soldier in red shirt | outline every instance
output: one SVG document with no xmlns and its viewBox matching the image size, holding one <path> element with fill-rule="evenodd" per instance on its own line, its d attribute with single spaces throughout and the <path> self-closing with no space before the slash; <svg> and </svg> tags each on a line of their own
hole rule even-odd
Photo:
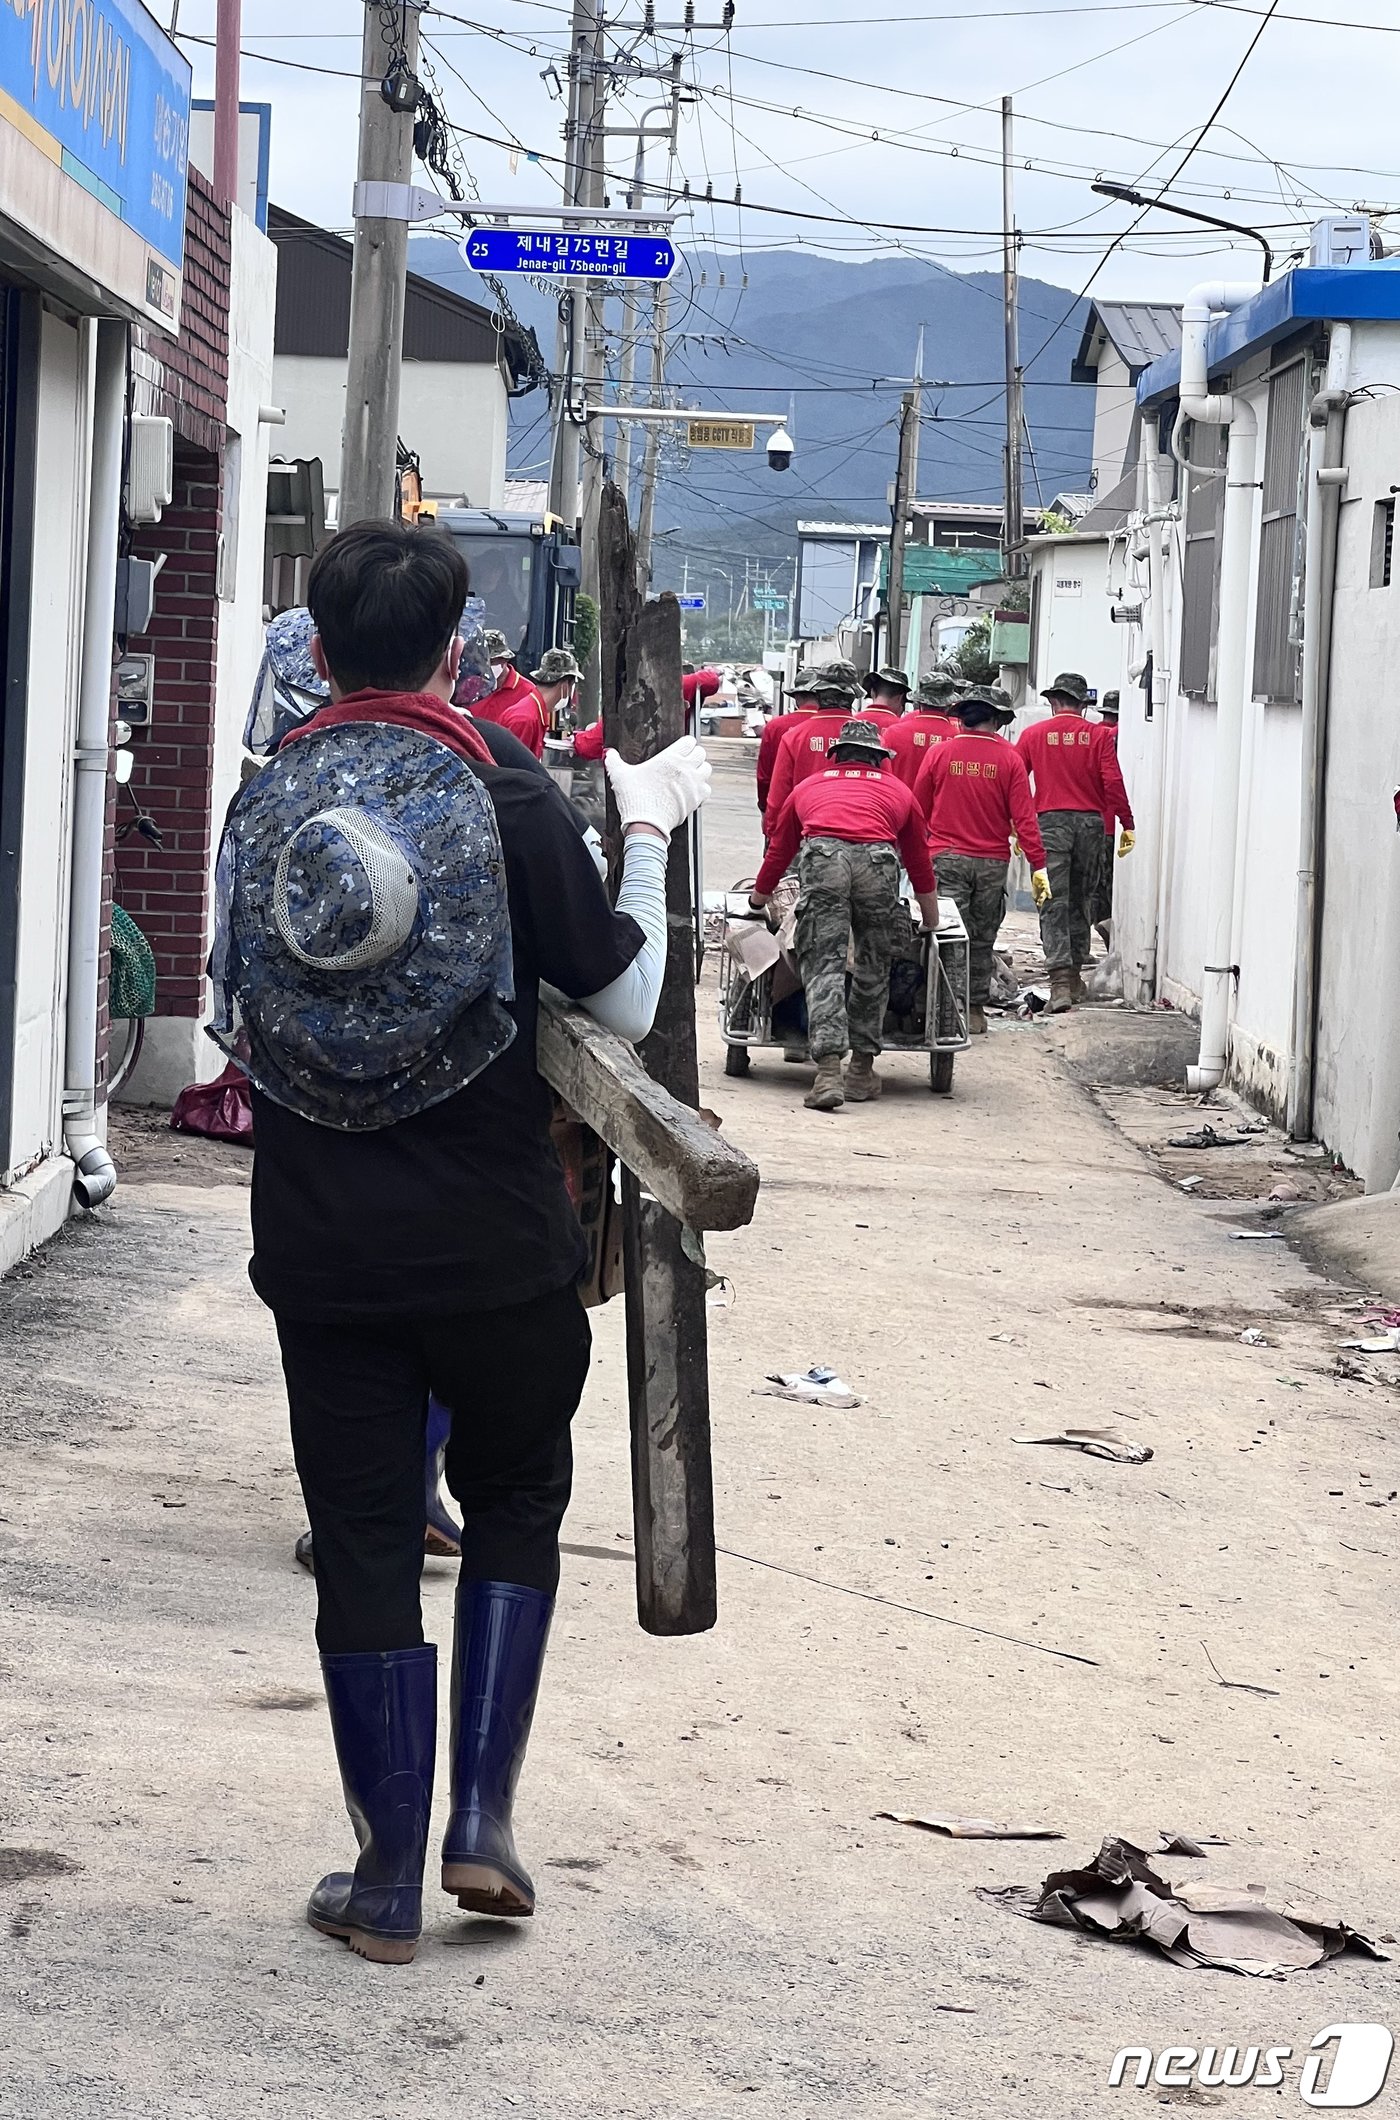
<svg viewBox="0 0 1400 2120">
<path fill-rule="evenodd" d="M 765 839 L 770 839 L 782 810 L 792 792 L 808 775 L 824 770 L 829 747 L 836 741 L 860 694 L 860 677 L 851 663 L 838 661 L 815 667 L 807 681 L 816 711 L 787 727 L 779 740 L 764 818 Z"/>
<path fill-rule="evenodd" d="M 1090 695 L 1086 680 L 1077 673 L 1061 673 L 1044 694 L 1053 714 L 1022 731 L 1017 748 L 1032 777 L 1052 896 L 1041 908 L 1041 935 L 1051 979 L 1050 1013 L 1064 1012 L 1086 996 L 1080 973 L 1091 957 L 1090 903 L 1100 862 L 1104 812 L 1111 808 L 1125 825 L 1124 853 L 1133 845 L 1133 816 L 1115 752 L 1102 741 L 1102 731 L 1083 719 Z"/>
<path fill-rule="evenodd" d="M 957 735 L 960 725 L 954 717 L 956 700 L 967 688 L 953 673 L 936 670 L 920 680 L 916 706 L 906 713 L 885 736 L 893 755 L 893 769 L 897 777 L 913 789 L 930 748 Z"/>
<path fill-rule="evenodd" d="M 800 892 L 797 910 L 797 957 L 805 991 L 811 1054 L 817 1065 L 816 1081 L 804 1101 L 809 1108 L 826 1111 L 880 1094 L 873 1063 L 881 1050 L 899 902 L 900 860 L 908 871 L 925 927 L 937 927 L 938 902 L 923 822 L 911 792 L 890 772 L 889 755 L 877 723 L 862 718 L 846 720 L 819 773 L 806 777 L 782 806 L 750 902 L 764 907 L 796 855 L 799 861 Z M 854 965 L 848 1001 L 846 986 L 848 948 L 854 940 Z M 843 1084 L 842 1059 L 849 1047 L 853 1056 Z"/>
<path fill-rule="evenodd" d="M 496 675 L 496 685 L 492 693 L 472 706 L 471 712 L 477 720 L 503 723 L 507 712 L 520 707 L 536 712 L 542 710 L 539 695 L 532 683 L 517 671 L 505 633 L 492 628 L 485 635 L 487 653 Z"/>
<path fill-rule="evenodd" d="M 861 709 L 862 717 L 874 719 L 883 724 L 887 715 L 895 725 L 907 711 L 911 682 L 903 669 L 890 665 L 881 667 L 868 675 L 865 682 L 866 699 Z"/>
<path fill-rule="evenodd" d="M 914 791 L 916 803 L 928 822 L 930 850 L 936 862 L 941 891 L 956 902 L 969 935 L 969 1034 L 984 1035 L 996 940 L 1005 914 L 1010 840 L 1015 834 L 1033 867 L 1032 885 L 1038 907 L 1051 897 L 1044 853 L 1027 771 L 1017 751 L 997 733 L 998 701 L 991 687 L 973 687 L 957 706 L 963 731 L 927 751 Z"/>
<path fill-rule="evenodd" d="M 1110 805 L 1102 813 L 1104 839 L 1100 854 L 1100 870 L 1091 906 L 1091 922 L 1098 931 L 1107 948 L 1111 947 L 1111 927 L 1113 896 L 1113 867 L 1119 820 L 1117 810 Z M 1120 695 L 1116 689 L 1105 693 L 1099 707 L 1100 725 L 1096 734 L 1099 743 L 1111 749 L 1116 763 L 1120 705 Z M 1135 843 L 1135 830 L 1126 822 L 1119 856 L 1129 853 Z"/>
<path fill-rule="evenodd" d="M 804 668 L 796 674 L 793 685 L 793 706 L 789 714 L 771 715 L 764 727 L 760 740 L 756 768 L 756 788 L 758 805 L 761 815 L 766 814 L 773 776 L 779 750 L 784 739 L 794 728 L 793 715 L 810 715 L 818 710 L 818 697 L 813 688 L 814 671 Z"/>
</svg>

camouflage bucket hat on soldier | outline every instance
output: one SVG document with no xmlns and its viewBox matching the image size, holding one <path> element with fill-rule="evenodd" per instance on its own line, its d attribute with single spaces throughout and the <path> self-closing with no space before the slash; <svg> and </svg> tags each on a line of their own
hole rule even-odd
<svg viewBox="0 0 1400 2120">
<path fill-rule="evenodd" d="M 550 686 L 581 681 L 583 674 L 573 654 L 567 649 L 553 648 L 545 651 L 538 669 L 531 673 L 533 682 Z"/>
<path fill-rule="evenodd" d="M 1043 689 L 1046 699 L 1064 698 L 1077 705 L 1087 704 L 1092 696 L 1091 689 L 1082 674 L 1071 672 L 1064 672 L 1056 676 L 1052 683 Z"/>
<path fill-rule="evenodd" d="M 513 660 L 513 653 L 505 634 L 497 629 L 488 629 L 485 635 L 486 652 L 490 660 Z"/>
<path fill-rule="evenodd" d="M 944 709 L 949 702 L 965 690 L 965 682 L 953 673 L 935 669 L 920 680 L 917 696 L 919 704 L 940 710 Z"/>
<path fill-rule="evenodd" d="M 834 743 L 829 746 L 828 758 L 835 760 L 839 753 L 848 752 L 886 759 L 894 755 L 884 742 L 880 728 L 876 723 L 857 717 L 846 721 Z"/>
<path fill-rule="evenodd" d="M 907 694 L 911 688 L 907 674 L 903 669 L 892 666 L 883 666 L 870 673 L 865 682 L 865 690 L 870 693 L 877 687 L 893 690 L 902 690 Z"/>
<path fill-rule="evenodd" d="M 860 675 L 852 664 L 846 661 L 833 661 L 815 667 L 809 674 L 812 697 L 827 695 L 853 700 L 861 697 L 862 685 Z"/>
</svg>

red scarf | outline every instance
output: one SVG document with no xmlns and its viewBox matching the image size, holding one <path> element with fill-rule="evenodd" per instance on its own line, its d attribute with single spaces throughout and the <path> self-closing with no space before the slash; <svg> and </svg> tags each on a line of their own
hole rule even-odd
<svg viewBox="0 0 1400 2120">
<path fill-rule="evenodd" d="M 493 765 L 490 751 L 465 714 L 434 695 L 422 693 L 392 693 L 366 688 L 320 709 L 284 740 L 284 745 L 320 730 L 369 722 L 389 723 L 411 729 L 437 740 L 473 764 Z"/>
</svg>

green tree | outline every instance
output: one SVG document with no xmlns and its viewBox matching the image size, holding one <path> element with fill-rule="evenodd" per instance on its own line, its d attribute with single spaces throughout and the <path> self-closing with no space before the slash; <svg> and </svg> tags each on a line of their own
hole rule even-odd
<svg viewBox="0 0 1400 2120">
<path fill-rule="evenodd" d="M 573 639 L 573 651 L 580 667 L 584 668 L 597 645 L 600 631 L 600 617 L 597 603 L 589 594 L 578 592 L 575 599 Z"/>
<path fill-rule="evenodd" d="M 992 615 L 988 614 L 973 622 L 952 657 L 952 666 L 964 680 L 974 684 L 989 684 L 997 681 L 998 669 L 991 659 L 990 650 L 992 627 Z"/>
</svg>

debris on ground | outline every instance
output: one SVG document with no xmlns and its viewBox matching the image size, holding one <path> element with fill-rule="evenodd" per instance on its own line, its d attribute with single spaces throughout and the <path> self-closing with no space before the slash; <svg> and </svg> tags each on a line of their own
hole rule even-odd
<svg viewBox="0 0 1400 2120">
<path fill-rule="evenodd" d="M 1154 1454 L 1150 1446 L 1139 1444 L 1111 1429 L 1068 1428 L 1061 1431 L 1042 1435 L 1013 1437 L 1013 1442 L 1020 1445 L 1055 1445 L 1080 1449 L 1087 1454 L 1121 1463 L 1142 1464 L 1151 1460 Z"/>
<path fill-rule="evenodd" d="M 1035 1921 L 1072 1928 L 1109 1940 L 1153 1942 L 1176 1966 L 1225 1969 L 1256 1977 L 1282 1979 L 1288 1972 L 1313 1968 L 1351 1948 L 1380 1961 L 1389 1955 L 1332 1909 L 1283 1894 L 1266 1896 L 1264 1887 L 1171 1882 L 1159 1875 L 1141 1848 L 1110 1836 L 1088 1866 L 1050 1874 L 1040 1886 L 978 1887 L 977 1897 Z"/>
<path fill-rule="evenodd" d="M 1239 1337 L 1242 1344 L 1253 1346 L 1269 1347 L 1271 1343 L 1260 1329 L 1255 1327 L 1249 1327 L 1242 1332 Z"/>
<path fill-rule="evenodd" d="M 1236 1230 L 1229 1233 L 1235 1241 L 1284 1241 L 1281 1231 L 1272 1230 Z"/>
<path fill-rule="evenodd" d="M 1400 1327 L 1392 1327 L 1382 1335 L 1365 1339 L 1352 1339 L 1342 1343 L 1343 1348 L 1372 1354 L 1379 1353 L 1400 1352 Z"/>
<path fill-rule="evenodd" d="M 1196 1859 L 1206 1859 L 1209 1848 L 1229 1846 L 1228 1841 L 1218 1836 L 1192 1836 L 1159 1828 L 1159 1846 L 1151 1852 L 1157 1855 L 1176 1855 Z"/>
<path fill-rule="evenodd" d="M 1201 1646 L 1211 1670 L 1220 1686 L 1225 1689 L 1245 1692 L 1261 1697 L 1280 1698 L 1278 1690 L 1252 1683 L 1227 1679 L 1219 1670 L 1204 1641 Z"/>
<path fill-rule="evenodd" d="M 1252 1137 L 1256 1129 L 1243 1129 L 1228 1133 L 1219 1133 L 1209 1125 L 1204 1126 L 1190 1133 L 1169 1137 L 1167 1146 L 1178 1149 L 1211 1149 L 1251 1145 Z"/>
<path fill-rule="evenodd" d="M 801 1373 L 768 1373 L 764 1387 L 755 1387 L 753 1395 L 768 1396 L 840 1409 L 855 1409 L 864 1402 L 831 1368 L 816 1365 Z"/>
<path fill-rule="evenodd" d="M 923 1829 L 952 1839 L 1007 1840 L 1059 1840 L 1066 1836 L 1058 1829 L 1026 1824 L 1003 1824 L 982 1818 L 899 1813 L 883 1811 L 875 1813 L 874 1818 Z"/>
</svg>

